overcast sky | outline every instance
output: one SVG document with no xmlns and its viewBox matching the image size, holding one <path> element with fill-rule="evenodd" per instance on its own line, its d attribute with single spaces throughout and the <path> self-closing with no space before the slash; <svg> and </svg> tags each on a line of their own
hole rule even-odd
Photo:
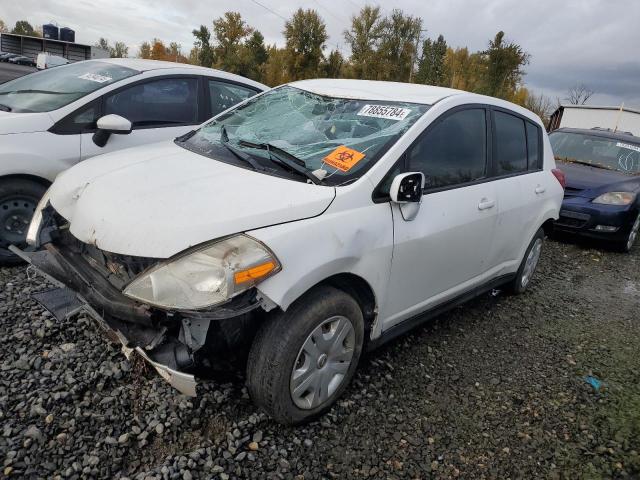
<svg viewBox="0 0 640 480">
<path fill-rule="evenodd" d="M 410 14 L 422 17 L 427 37 L 443 34 L 448 44 L 455 47 L 466 46 L 475 51 L 485 48 L 489 39 L 503 29 L 509 39 L 518 43 L 532 56 L 525 80 L 528 88 L 555 98 L 563 98 L 568 87 L 580 81 L 597 92 L 589 103 L 640 107 L 640 56 L 637 49 L 640 44 L 640 0 L 396 0 L 380 3 L 384 13 L 398 7 Z M 260 30 L 268 43 L 283 44 L 282 32 L 285 20 L 299 7 L 317 9 L 325 21 L 329 32 L 328 50 L 337 47 L 348 54 L 342 33 L 348 26 L 352 15 L 368 2 L 364 0 L 251 0 L 217 1 L 185 0 L 1 0 L 0 15 L 10 27 L 19 19 L 26 19 L 35 26 L 53 21 L 76 30 L 76 42 L 92 44 L 100 37 L 122 41 L 129 45 L 129 56 L 135 56 L 141 42 L 157 36 L 166 42 L 177 41 L 187 54 L 193 44 L 192 29 L 204 24 L 210 27 L 213 20 L 228 10 L 238 11 L 251 26 Z M 263 8 L 258 2 L 274 11 Z"/>
</svg>

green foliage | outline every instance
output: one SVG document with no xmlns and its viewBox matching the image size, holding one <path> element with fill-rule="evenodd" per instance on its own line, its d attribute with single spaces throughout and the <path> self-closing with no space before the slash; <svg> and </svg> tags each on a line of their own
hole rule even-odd
<svg viewBox="0 0 640 480">
<path fill-rule="evenodd" d="M 376 79 L 380 63 L 377 52 L 382 38 L 384 34 L 385 25 L 379 7 L 366 6 L 360 10 L 358 15 L 352 17 L 350 30 L 344 30 L 344 38 L 351 48 L 351 55 L 350 60 L 351 74 L 354 78 L 369 79 Z"/>
<path fill-rule="evenodd" d="M 197 60 L 199 65 L 207 67 L 212 67 L 214 60 L 214 53 L 210 43 L 210 39 L 211 35 L 209 30 L 205 25 L 201 25 L 199 29 L 194 29 L 192 33 L 196 39 L 194 45 L 197 50 Z"/>
<path fill-rule="evenodd" d="M 38 36 L 36 31 L 28 21 L 24 20 L 19 20 L 21 21 L 17 21 L 11 33 L 21 35 L 34 36 Z"/>
<path fill-rule="evenodd" d="M 6 33 L 8 32 L 8 28 L 5 23 L 4 20 L 0 19 L 0 33 Z"/>
<path fill-rule="evenodd" d="M 383 21 L 383 34 L 378 51 L 380 58 L 381 68 L 378 79 L 406 82 L 410 81 L 416 56 L 416 49 L 422 26 L 422 19 L 404 14 L 402 10 L 394 9 L 389 17 Z"/>
<path fill-rule="evenodd" d="M 521 82 L 524 74 L 523 67 L 528 64 L 530 56 L 517 44 L 504 40 L 504 32 L 500 31 L 496 35 L 494 39 L 489 42 L 489 48 L 483 53 L 487 64 L 487 68 L 483 88 L 483 93 L 500 98 L 510 98 L 514 93 Z"/>
<path fill-rule="evenodd" d="M 446 85 L 445 60 L 447 52 L 447 44 L 443 36 L 440 34 L 435 42 L 428 38 L 423 42 L 422 53 L 416 76 L 416 82 L 425 84 L 441 86 Z"/>
<path fill-rule="evenodd" d="M 117 41 L 113 47 L 109 43 L 108 39 L 101 37 L 95 46 L 103 49 L 108 51 L 111 58 L 123 58 L 127 57 L 128 53 L 128 48 L 124 42 Z"/>
<path fill-rule="evenodd" d="M 341 53 L 337 50 L 333 50 L 329 55 L 326 60 L 322 65 L 323 69 L 322 75 L 327 78 L 338 78 L 342 77 L 342 68 L 344 64 L 344 58 Z"/>
<path fill-rule="evenodd" d="M 284 36 L 286 41 L 287 61 L 288 74 L 290 78 L 295 79 L 313 78 L 319 75 L 321 63 L 324 59 L 323 50 L 328 37 L 325 23 L 315 10 L 299 8 L 293 15 L 291 19 L 285 22 Z"/>
<path fill-rule="evenodd" d="M 213 21 L 213 29 L 216 41 L 216 45 L 214 49 L 214 55 L 216 59 L 215 66 L 223 70 L 233 73 L 238 73 L 243 70 L 242 61 L 242 42 L 254 31 L 242 19 L 241 14 L 236 12 L 226 12 L 223 16 Z"/>
</svg>

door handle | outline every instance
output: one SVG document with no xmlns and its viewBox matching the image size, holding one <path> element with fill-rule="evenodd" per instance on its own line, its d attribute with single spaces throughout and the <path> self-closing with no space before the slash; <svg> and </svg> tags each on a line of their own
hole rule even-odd
<svg viewBox="0 0 640 480">
<path fill-rule="evenodd" d="M 543 186 L 539 185 L 537 187 L 536 185 L 535 192 L 537 194 L 541 194 L 545 192 L 546 190 L 547 189 Z"/>
<path fill-rule="evenodd" d="M 482 199 L 478 205 L 478 209 L 480 210 L 484 210 L 492 208 L 495 206 L 495 201 L 491 200 L 489 200 L 485 198 L 486 199 Z"/>
</svg>

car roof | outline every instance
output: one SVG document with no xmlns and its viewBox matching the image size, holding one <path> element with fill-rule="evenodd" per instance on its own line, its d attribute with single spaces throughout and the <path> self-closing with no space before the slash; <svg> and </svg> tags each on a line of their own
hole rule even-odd
<svg viewBox="0 0 640 480">
<path fill-rule="evenodd" d="M 577 133 L 617 140 L 633 143 L 640 144 L 640 137 L 634 136 L 633 134 L 627 133 L 615 132 L 608 130 L 596 128 L 588 129 L 573 128 L 563 127 L 548 133 L 562 132 L 571 133 Z"/>
<path fill-rule="evenodd" d="M 216 77 L 250 85 L 263 90 L 269 89 L 270 87 L 242 76 L 215 69 L 183 63 L 133 58 L 106 58 L 102 59 L 98 59 L 86 60 L 89 62 L 100 62 L 109 63 L 137 70 L 141 72 L 170 69 L 179 69 L 184 71 L 188 70 L 191 73 Z"/>
<path fill-rule="evenodd" d="M 428 85 L 383 81 L 346 79 L 315 79 L 292 82 L 289 85 L 320 95 L 341 98 L 350 98 L 364 100 L 396 101 L 431 105 L 449 96 L 465 94 L 474 95 L 464 91 L 448 88 Z"/>
</svg>

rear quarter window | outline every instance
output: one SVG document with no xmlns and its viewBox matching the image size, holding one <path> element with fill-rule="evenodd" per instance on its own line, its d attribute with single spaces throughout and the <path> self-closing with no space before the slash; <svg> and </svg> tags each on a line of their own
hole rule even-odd
<svg viewBox="0 0 640 480">
<path fill-rule="evenodd" d="M 528 167 L 526 134 L 525 127 L 525 121 L 520 117 L 499 111 L 494 111 L 495 127 L 495 152 L 497 175 L 506 175 L 520 172 L 527 171 Z"/>
</svg>

